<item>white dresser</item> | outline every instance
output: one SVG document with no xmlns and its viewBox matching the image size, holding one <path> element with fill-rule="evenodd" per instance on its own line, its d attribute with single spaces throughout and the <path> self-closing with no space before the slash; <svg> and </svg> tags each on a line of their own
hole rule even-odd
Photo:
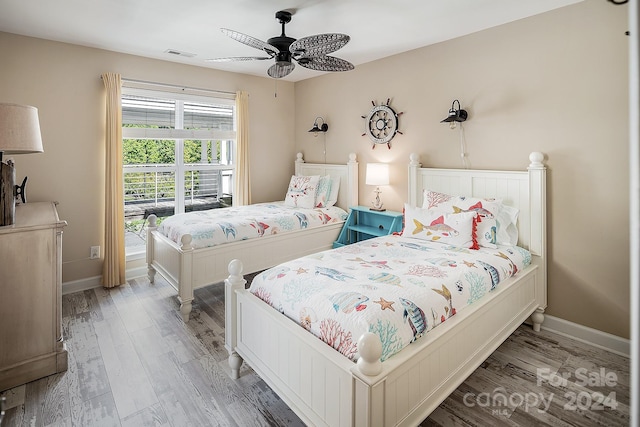
<svg viewBox="0 0 640 427">
<path fill-rule="evenodd" d="M 0 391 L 8 389 L 67 369 L 67 351 L 63 340 L 61 328 L 62 308 L 61 297 L 62 261 L 62 232 L 67 223 L 60 220 L 54 202 L 39 202 L 16 205 L 15 224 L 0 227 Z"/>
</svg>

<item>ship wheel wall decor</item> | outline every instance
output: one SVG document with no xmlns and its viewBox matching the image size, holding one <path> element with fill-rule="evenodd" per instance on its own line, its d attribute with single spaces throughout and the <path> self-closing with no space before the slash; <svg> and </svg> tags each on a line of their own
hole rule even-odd
<svg viewBox="0 0 640 427">
<path fill-rule="evenodd" d="M 373 143 L 372 150 L 379 144 L 386 144 L 390 150 L 391 146 L 391 141 L 397 133 L 402 134 L 398 129 L 399 124 L 398 119 L 402 112 L 397 113 L 389 106 L 390 102 L 390 98 L 388 98 L 386 104 L 377 104 L 372 100 L 373 109 L 365 116 L 360 116 L 366 120 L 365 127 L 365 132 L 361 136 L 368 136 Z"/>
</svg>

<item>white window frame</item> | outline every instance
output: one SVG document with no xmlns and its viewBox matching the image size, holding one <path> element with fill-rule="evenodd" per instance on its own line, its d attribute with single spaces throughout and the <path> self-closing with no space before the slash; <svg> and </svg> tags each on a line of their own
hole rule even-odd
<svg viewBox="0 0 640 427">
<path fill-rule="evenodd" d="M 202 129 L 182 129 L 184 116 L 183 112 L 184 102 L 197 102 L 229 106 L 233 109 L 234 118 L 237 113 L 235 109 L 235 94 L 230 94 L 155 84 L 151 84 L 143 82 L 123 81 L 122 94 L 152 98 L 171 99 L 176 101 L 175 124 L 175 129 L 159 129 L 127 127 L 122 127 L 122 139 L 164 139 L 175 140 L 175 165 L 155 165 L 151 167 L 155 172 L 168 171 L 175 171 L 175 213 L 183 213 L 185 209 L 185 172 L 190 171 L 222 170 L 226 171 L 232 168 L 231 194 L 233 190 L 233 180 L 236 176 L 237 171 L 236 156 L 236 120 L 234 120 L 234 130 Z M 223 141 L 232 141 L 231 164 L 210 164 L 194 163 L 185 164 L 183 154 L 184 140 Z M 227 144 L 223 144 L 221 154 L 223 158 L 229 157 L 226 148 Z"/>
</svg>

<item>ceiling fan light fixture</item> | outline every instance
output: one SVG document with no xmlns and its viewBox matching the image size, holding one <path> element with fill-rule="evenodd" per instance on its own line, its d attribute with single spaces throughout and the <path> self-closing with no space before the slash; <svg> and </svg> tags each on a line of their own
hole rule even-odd
<svg viewBox="0 0 640 427">
<path fill-rule="evenodd" d="M 295 67 L 293 63 L 285 61 L 279 61 L 274 64 L 267 70 L 267 74 L 271 77 L 276 79 L 285 77 L 292 72 Z"/>
</svg>

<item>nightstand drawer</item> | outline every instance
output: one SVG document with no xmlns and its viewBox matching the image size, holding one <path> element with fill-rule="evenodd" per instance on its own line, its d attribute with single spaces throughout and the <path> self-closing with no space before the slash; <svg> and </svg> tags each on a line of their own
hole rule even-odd
<svg viewBox="0 0 640 427">
<path fill-rule="evenodd" d="M 368 211 L 356 211 L 357 219 L 356 218 L 357 225 L 349 227 L 356 231 L 363 232 L 378 236 L 389 234 L 394 231 L 393 227 L 396 222 L 396 217 L 391 215 L 384 215 L 386 211 L 382 212 Z"/>
</svg>

